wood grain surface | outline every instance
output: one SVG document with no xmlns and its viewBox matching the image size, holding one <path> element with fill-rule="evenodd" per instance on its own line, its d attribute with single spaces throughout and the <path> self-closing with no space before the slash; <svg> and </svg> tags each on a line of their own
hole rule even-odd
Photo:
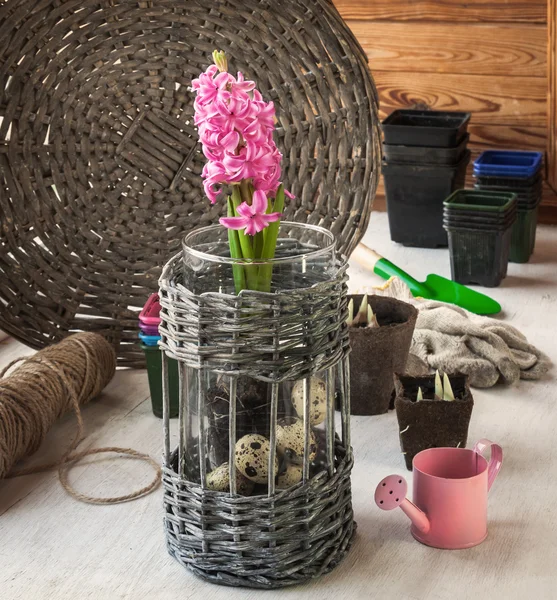
<svg viewBox="0 0 557 600">
<path fill-rule="evenodd" d="M 408 20 L 429 21 L 467 22 L 502 22 L 525 23 L 545 23 L 547 18 L 547 5 L 546 0 L 370 0 L 333 0 L 341 15 L 346 19 L 381 20 L 391 20 L 404 21 Z"/>
<path fill-rule="evenodd" d="M 516 26 L 505 24 L 488 25 L 455 23 L 450 24 L 440 23 L 378 22 L 350 20 L 348 24 L 367 53 L 371 70 L 377 76 L 378 71 L 395 71 L 420 72 L 539 77 L 547 77 L 547 25 L 526 25 Z"/>
<path fill-rule="evenodd" d="M 557 0 L 548 0 L 548 25 L 549 29 L 548 44 L 548 141 L 547 164 L 547 179 L 550 185 L 557 191 Z"/>
<path fill-rule="evenodd" d="M 468 128 L 470 135 L 470 145 L 485 150 L 491 148 L 498 148 L 502 149 L 517 148 L 528 150 L 545 151 L 547 140 L 547 127 L 512 126 L 483 124 L 477 124 L 473 122 L 474 117 Z"/>
<path fill-rule="evenodd" d="M 540 221 L 557 223 L 557 0 L 424 0 L 333 0 L 366 51 L 380 96 L 382 119 L 399 107 L 471 111 L 473 115 L 469 130 L 471 135 L 470 148 L 475 152 L 490 148 L 509 148 L 538 150 L 546 153 L 546 175 Z M 385 207 L 383 184 L 381 180 L 373 208 L 381 210 Z"/>
<path fill-rule="evenodd" d="M 551 194 L 544 200 L 540 206 L 538 221 L 540 223 L 555 225 L 557 225 L 557 194 L 551 189 Z"/>
<path fill-rule="evenodd" d="M 439 110 L 470 111 L 476 124 L 491 124 L 521 126 L 545 126 L 547 122 L 547 84 L 545 79 L 536 77 L 492 76 L 378 71 L 374 76 L 380 98 L 380 115 L 383 120 L 393 109 L 419 107 Z"/>
</svg>

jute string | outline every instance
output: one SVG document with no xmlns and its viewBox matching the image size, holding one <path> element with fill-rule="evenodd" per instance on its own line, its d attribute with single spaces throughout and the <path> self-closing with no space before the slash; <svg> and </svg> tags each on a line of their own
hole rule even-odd
<svg viewBox="0 0 557 600">
<path fill-rule="evenodd" d="M 84 426 L 80 408 L 98 395 L 114 376 L 116 365 L 116 356 L 113 348 L 102 336 L 92 333 L 78 333 L 40 351 L 33 356 L 15 360 L 0 372 L 0 479 L 20 476 L 58 468 L 59 479 L 65 490 L 76 499 L 92 504 L 113 504 L 129 501 L 149 493 L 160 485 L 161 473 L 160 465 L 148 455 L 129 448 L 107 447 L 75 451 L 84 438 Z M 148 462 L 156 472 L 155 478 L 147 485 L 126 495 L 111 497 L 96 497 L 83 494 L 74 489 L 68 481 L 68 472 L 75 463 L 86 456 L 102 453 L 117 453 Z M 49 463 L 13 470 L 14 464 L 37 451 L 54 422 L 69 410 L 74 410 L 77 420 L 77 431 L 61 459 Z M 9 376 L 5 375 L 17 363 L 21 363 Z"/>
</svg>

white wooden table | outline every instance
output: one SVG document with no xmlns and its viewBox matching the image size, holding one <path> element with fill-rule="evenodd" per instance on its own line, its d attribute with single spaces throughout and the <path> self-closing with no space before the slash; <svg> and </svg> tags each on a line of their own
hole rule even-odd
<svg viewBox="0 0 557 600">
<path fill-rule="evenodd" d="M 550 376 L 543 381 L 474 392 L 475 402 L 468 443 L 485 436 L 504 446 L 505 464 L 489 498 L 489 538 L 477 548 L 459 551 L 441 551 L 422 546 L 411 538 L 408 521 L 401 511 L 381 512 L 373 504 L 373 488 L 382 477 L 395 471 L 407 476 L 399 447 L 395 413 L 374 417 L 352 418 L 352 437 L 356 461 L 352 481 L 358 533 L 351 553 L 332 574 L 297 588 L 271 592 L 225 588 L 204 583 L 187 572 L 167 554 L 164 543 L 160 490 L 135 502 L 112 506 L 92 506 L 77 502 L 64 493 L 53 472 L 0 482 L 0 600 L 106 600 L 213 599 L 306 598 L 310 600 L 357 599 L 420 600 L 472 600 L 557 599 L 557 386 Z M 528 265 L 509 265 L 509 275 L 500 288 L 489 291 L 504 306 L 505 317 L 557 362 L 557 228 L 539 227 L 536 253 Z M 98 401 L 85 408 L 84 417 L 91 446 L 108 445 L 129 446 L 161 457 L 161 422 L 151 414 L 145 371 L 120 371 Z M 74 468 L 71 479 L 79 489 L 98 494 L 119 495 L 152 477 L 148 467 L 133 461 L 96 458 Z M 448 250 L 405 249 L 390 242 L 385 214 L 374 214 L 364 242 L 421 278 L 431 271 L 449 275 Z M 74 417 L 68 416 L 57 425 L 33 460 L 39 462 L 59 456 L 74 430 Z M 31 350 L 8 339 L 0 344 L 0 365 Z M 379 282 L 374 276 L 352 268 L 351 288 Z"/>
</svg>

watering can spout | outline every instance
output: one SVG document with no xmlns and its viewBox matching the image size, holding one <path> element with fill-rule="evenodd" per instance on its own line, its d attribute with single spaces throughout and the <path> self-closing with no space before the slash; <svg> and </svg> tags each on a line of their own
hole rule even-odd
<svg viewBox="0 0 557 600">
<path fill-rule="evenodd" d="M 415 527 L 422 533 L 427 533 L 430 529 L 430 522 L 426 514 L 406 498 L 407 488 L 407 482 L 401 475 L 390 475 L 381 481 L 376 489 L 375 496 L 375 501 L 378 507 L 384 510 L 391 510 L 399 506 L 410 519 Z"/>
<path fill-rule="evenodd" d="M 400 507 L 403 511 L 410 519 L 415 527 L 421 532 L 425 534 L 429 532 L 430 528 L 430 522 L 426 514 L 410 501 L 408 499 L 404 499 L 400 504 Z"/>
</svg>

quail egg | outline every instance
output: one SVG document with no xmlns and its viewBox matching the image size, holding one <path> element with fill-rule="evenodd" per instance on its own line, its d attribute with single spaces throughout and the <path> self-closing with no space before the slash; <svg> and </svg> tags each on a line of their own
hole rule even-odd
<svg viewBox="0 0 557 600">
<path fill-rule="evenodd" d="M 302 462 L 304 455 L 304 426 L 302 420 L 295 420 L 292 424 L 282 426 L 278 425 L 276 430 L 277 448 L 280 453 L 288 458 L 290 462 L 297 463 Z M 314 433 L 310 429 L 310 437 L 309 460 L 311 461 L 315 458 L 317 449 L 316 439 Z"/>
<path fill-rule="evenodd" d="M 276 483 L 276 489 L 286 489 L 298 483 L 302 480 L 303 474 L 303 469 L 301 465 L 289 463 L 285 471 L 277 476 Z"/>
<path fill-rule="evenodd" d="M 235 463 L 238 470 L 250 480 L 256 483 L 267 483 L 268 475 L 268 464 L 270 448 L 269 440 L 263 436 L 258 434 L 250 434 L 244 436 L 236 442 L 235 449 Z M 273 476 L 275 476 L 278 470 L 278 459 L 275 455 L 275 463 Z"/>
<path fill-rule="evenodd" d="M 325 381 L 317 377 L 311 377 L 309 384 L 310 405 L 309 408 L 309 417 L 311 425 L 314 426 L 321 424 L 325 419 L 327 406 L 327 393 Z M 304 403 L 303 391 L 304 385 L 304 380 L 298 380 L 293 387 L 291 397 L 292 403 L 297 413 L 301 418 L 303 417 Z"/>
<path fill-rule="evenodd" d="M 206 475 L 206 481 L 207 488 L 214 491 L 224 492 L 228 492 L 230 488 L 229 464 L 227 461 Z M 251 495 L 255 484 L 236 469 L 236 490 L 239 495 L 247 496 Z"/>
</svg>

